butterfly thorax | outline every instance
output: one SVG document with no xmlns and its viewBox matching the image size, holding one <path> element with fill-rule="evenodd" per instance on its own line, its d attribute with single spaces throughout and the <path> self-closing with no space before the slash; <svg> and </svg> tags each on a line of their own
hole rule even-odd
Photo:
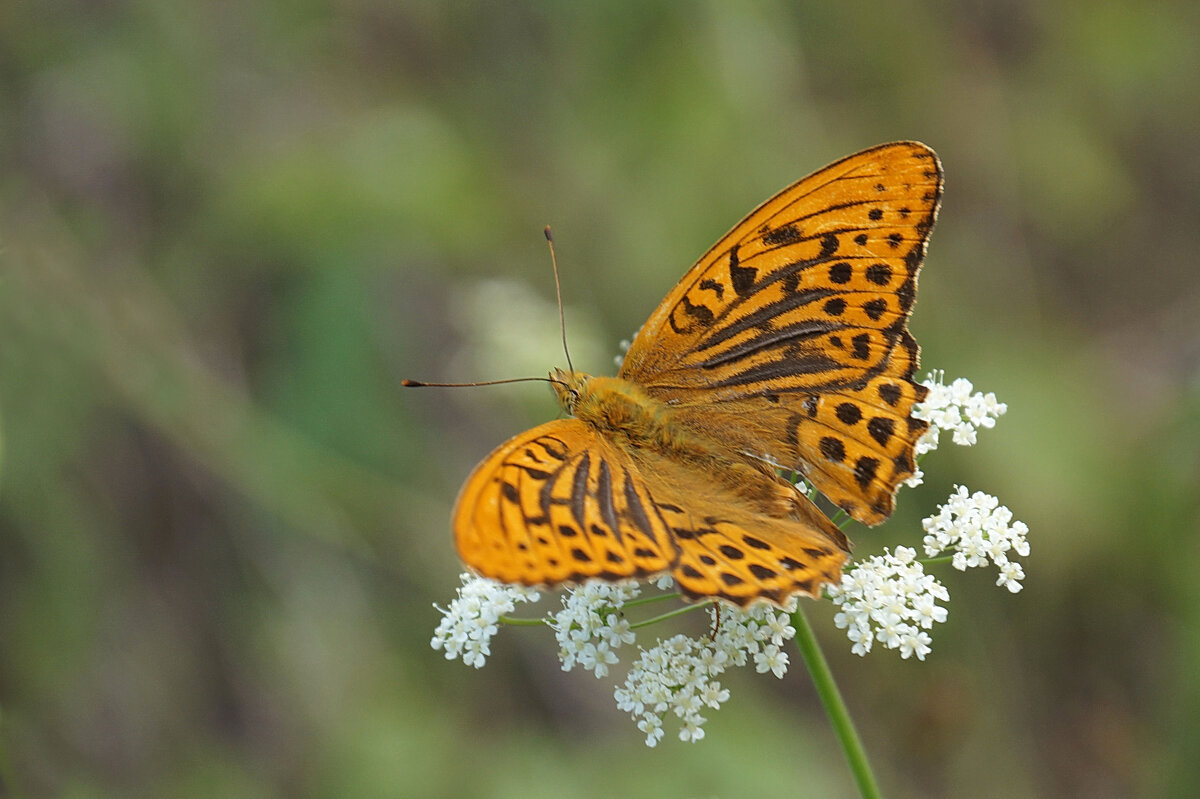
<svg viewBox="0 0 1200 799">
<path fill-rule="evenodd" d="M 620 378 L 591 376 L 585 373 L 556 370 L 550 375 L 560 405 L 568 413 L 613 439 L 628 439 L 634 446 L 649 447 L 656 450 L 673 449 L 675 445 L 685 445 L 685 432 L 672 422 L 670 407 L 650 396 L 637 384 Z"/>
<path fill-rule="evenodd" d="M 559 403 L 567 413 L 587 424 L 612 442 L 626 449 L 636 460 L 642 451 L 668 456 L 673 461 L 703 472 L 709 481 L 723 484 L 735 494 L 756 500 L 769 515 L 786 516 L 794 511 L 795 491 L 791 484 L 783 480 L 766 464 L 745 457 L 717 438 L 704 435 L 683 424 L 672 407 L 650 395 L 638 384 L 621 378 L 592 376 L 584 373 L 556 370 L 550 375 Z"/>
</svg>

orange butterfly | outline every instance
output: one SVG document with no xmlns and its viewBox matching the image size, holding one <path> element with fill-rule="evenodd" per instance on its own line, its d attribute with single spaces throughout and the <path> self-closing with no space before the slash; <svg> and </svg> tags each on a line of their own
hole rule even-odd
<svg viewBox="0 0 1200 799">
<path fill-rule="evenodd" d="M 941 166 L 934 152 L 920 143 L 896 141 L 849 156 L 784 189 L 748 215 L 697 262 L 661 303 L 637 335 L 616 378 L 555 370 L 550 377 L 559 402 L 571 418 L 552 421 L 515 436 L 488 456 L 470 475 L 459 496 L 453 522 L 458 552 L 472 570 L 503 582 L 548 586 L 599 579 L 647 578 L 669 573 L 688 598 L 717 598 L 743 607 L 762 599 L 779 605 L 796 592 L 816 596 L 822 584 L 839 578 L 850 542 L 813 502 L 779 474 L 780 469 L 798 472 L 854 519 L 873 526 L 889 517 L 898 484 L 914 472 L 914 442 L 928 426 L 910 414 L 928 391 L 912 380 L 919 350 L 906 325 L 942 188 Z"/>
</svg>

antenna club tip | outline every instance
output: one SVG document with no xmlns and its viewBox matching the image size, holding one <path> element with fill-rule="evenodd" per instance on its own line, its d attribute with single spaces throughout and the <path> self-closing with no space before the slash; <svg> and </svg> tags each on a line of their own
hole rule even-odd
<svg viewBox="0 0 1200 799">
<path fill-rule="evenodd" d="M 406 387 L 420 387 L 424 385 L 423 383 L 417 381 L 406 379 L 401 379 L 401 386 Z"/>
<path fill-rule="evenodd" d="M 553 241 L 552 236 L 550 225 L 546 225 L 544 229 L 544 234 L 546 239 L 551 242 Z"/>
</svg>

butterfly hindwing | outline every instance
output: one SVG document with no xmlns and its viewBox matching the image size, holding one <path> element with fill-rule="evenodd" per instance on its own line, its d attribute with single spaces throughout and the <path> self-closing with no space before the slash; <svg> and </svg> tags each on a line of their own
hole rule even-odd
<svg viewBox="0 0 1200 799">
<path fill-rule="evenodd" d="M 499 581 L 535 585 L 578 583 L 591 578 L 610 580 L 653 577 L 670 572 L 686 596 L 721 598 L 743 607 L 761 599 L 781 604 L 798 591 L 815 596 L 821 584 L 837 578 L 846 556 L 842 534 L 804 498 L 797 495 L 799 512 L 786 518 L 773 517 L 749 507 L 734 494 L 711 483 L 711 476 L 650 451 L 622 449 L 579 420 L 569 419 L 546 423 L 506 442 L 483 461 L 464 486 L 454 514 L 456 541 L 462 560 L 478 572 Z"/>
<path fill-rule="evenodd" d="M 663 461 L 634 452 L 647 487 L 678 546 L 677 560 L 670 571 L 679 587 L 689 598 L 720 598 L 742 607 L 763 599 L 781 605 L 796 592 L 816 597 L 822 584 L 838 580 L 849 544 L 840 531 L 806 498 L 780 479 L 779 483 L 793 502 L 791 513 L 772 515 L 746 502 L 708 474 L 678 461 Z"/>
<path fill-rule="evenodd" d="M 533 585 L 553 585 L 595 578 L 614 580 L 655 575 L 666 571 L 675 559 L 675 548 L 667 525 L 654 510 L 653 502 L 627 457 L 581 420 L 565 419 L 546 423 L 511 439 L 488 456 L 466 482 L 457 502 L 453 523 L 458 550 L 464 562 L 482 574 L 500 581 Z"/>
</svg>

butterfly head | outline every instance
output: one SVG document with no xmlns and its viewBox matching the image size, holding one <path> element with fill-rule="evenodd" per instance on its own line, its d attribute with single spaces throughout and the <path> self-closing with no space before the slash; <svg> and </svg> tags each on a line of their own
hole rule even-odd
<svg viewBox="0 0 1200 799">
<path fill-rule="evenodd" d="M 570 415 L 574 416 L 581 398 L 587 393 L 590 376 L 584 373 L 555 368 L 549 375 L 550 382 L 560 406 Z"/>
</svg>

